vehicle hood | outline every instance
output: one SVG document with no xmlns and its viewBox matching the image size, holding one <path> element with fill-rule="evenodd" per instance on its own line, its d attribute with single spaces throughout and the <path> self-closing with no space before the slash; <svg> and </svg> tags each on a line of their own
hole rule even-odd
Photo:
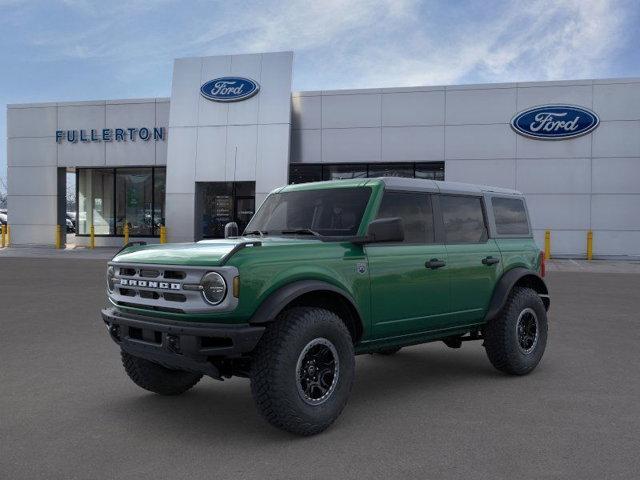
<svg viewBox="0 0 640 480">
<path fill-rule="evenodd" d="M 320 243 L 320 240 L 313 238 L 281 237 L 269 237 L 259 238 L 252 236 L 250 237 L 241 237 L 230 239 L 208 240 L 192 243 L 161 244 L 136 246 L 129 247 L 115 256 L 113 261 L 120 263 L 132 263 L 174 265 L 211 266 L 219 265 L 222 259 L 231 252 L 235 247 L 244 242 L 261 242 L 260 248 L 265 248 L 316 243 Z M 254 248 L 250 246 L 246 248 Z"/>
</svg>

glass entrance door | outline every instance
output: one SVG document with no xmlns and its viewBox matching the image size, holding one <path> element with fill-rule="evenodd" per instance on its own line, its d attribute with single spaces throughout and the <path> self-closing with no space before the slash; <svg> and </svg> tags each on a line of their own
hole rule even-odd
<svg viewBox="0 0 640 480">
<path fill-rule="evenodd" d="M 197 184 L 197 194 L 196 217 L 199 222 L 197 226 L 199 239 L 206 238 L 224 238 L 224 228 L 227 223 L 233 221 L 237 223 L 241 233 L 255 211 L 255 182 L 203 182 Z"/>
</svg>

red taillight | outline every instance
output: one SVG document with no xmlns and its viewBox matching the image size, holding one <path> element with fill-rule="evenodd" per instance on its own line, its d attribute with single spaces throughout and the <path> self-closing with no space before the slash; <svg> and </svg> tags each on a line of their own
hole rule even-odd
<svg viewBox="0 0 640 480">
<path fill-rule="evenodd" d="M 544 277 L 546 272 L 545 255 L 544 251 L 541 251 L 540 254 L 540 273 L 541 277 Z"/>
</svg>

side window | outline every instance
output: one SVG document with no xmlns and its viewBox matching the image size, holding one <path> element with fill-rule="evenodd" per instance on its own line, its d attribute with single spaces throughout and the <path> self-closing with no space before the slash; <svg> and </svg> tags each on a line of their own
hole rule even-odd
<svg viewBox="0 0 640 480">
<path fill-rule="evenodd" d="M 523 200 L 518 198 L 506 198 L 494 197 L 491 199 L 496 226 L 496 230 L 499 235 L 530 235 L 526 212 Z"/>
<path fill-rule="evenodd" d="M 388 191 L 384 194 L 378 213 L 378 218 L 386 218 L 399 217 L 403 220 L 405 238 L 404 243 L 434 243 L 434 229 L 433 212 L 431 202 L 431 195 L 424 193 L 398 192 Z"/>
<path fill-rule="evenodd" d="M 449 244 L 472 243 L 478 243 L 486 241 L 488 236 L 483 213 L 481 197 L 477 197 L 453 195 L 442 195 L 440 198 L 446 241 Z"/>
</svg>

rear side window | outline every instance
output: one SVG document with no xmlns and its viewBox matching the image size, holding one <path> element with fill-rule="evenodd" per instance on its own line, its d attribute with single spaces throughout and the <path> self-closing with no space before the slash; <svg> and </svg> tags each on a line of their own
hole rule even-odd
<svg viewBox="0 0 640 480">
<path fill-rule="evenodd" d="M 431 198 L 429 194 L 420 193 L 398 192 L 386 191 L 384 195 L 378 213 L 378 218 L 389 218 L 398 217 L 402 219 L 404 228 L 404 243 L 434 243 L 434 225 Z"/>
<path fill-rule="evenodd" d="M 478 243 L 486 241 L 488 237 L 482 206 L 481 197 L 450 195 L 442 195 L 440 198 L 446 241 L 449 244 L 472 243 Z"/>
<path fill-rule="evenodd" d="M 492 197 L 492 204 L 496 226 L 496 230 L 499 235 L 530 235 L 525 206 L 523 200 L 518 198 L 506 198 Z"/>
</svg>

